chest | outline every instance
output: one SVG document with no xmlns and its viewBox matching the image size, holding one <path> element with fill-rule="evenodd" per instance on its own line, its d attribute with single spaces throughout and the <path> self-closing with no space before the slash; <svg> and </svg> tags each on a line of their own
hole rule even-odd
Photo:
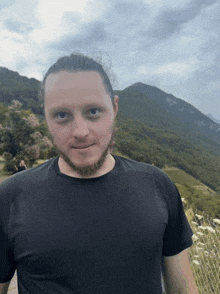
<svg viewBox="0 0 220 294">
<path fill-rule="evenodd" d="M 71 269 L 78 268 L 85 264 L 100 268 L 107 265 L 124 264 L 130 260 L 134 263 L 135 258 L 150 259 L 161 254 L 163 243 L 163 235 L 166 227 L 168 215 L 165 203 L 156 195 L 150 185 L 139 187 L 127 184 L 113 189 L 108 189 L 104 186 L 92 186 L 85 189 L 81 186 L 72 187 L 66 190 L 61 186 L 48 190 L 44 189 L 26 192 L 16 199 L 11 209 L 11 215 L 9 231 L 12 246 L 17 264 L 33 274 L 49 274 L 53 272 L 60 273 Z"/>
</svg>

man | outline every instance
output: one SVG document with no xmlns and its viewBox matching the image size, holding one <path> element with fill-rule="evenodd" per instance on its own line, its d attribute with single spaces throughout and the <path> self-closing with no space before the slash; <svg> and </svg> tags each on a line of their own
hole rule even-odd
<svg viewBox="0 0 220 294">
<path fill-rule="evenodd" d="M 101 65 L 84 56 L 78 55 L 60 58 L 48 71 L 42 83 L 41 95 L 44 100 L 45 113 L 49 131 L 54 144 L 61 155 L 40 166 L 16 175 L 3 182 L 0 188 L 0 223 L 1 233 L 0 272 L 0 294 L 7 293 L 7 288 L 16 268 L 17 270 L 19 294 L 55 293 L 112 294 L 146 293 L 155 294 L 162 293 L 161 278 L 161 270 L 163 272 L 167 293 L 198 293 L 194 281 L 187 254 L 187 248 L 192 245 L 192 232 L 184 213 L 180 196 L 175 186 L 167 176 L 156 167 L 115 156 L 110 153 L 113 142 L 116 116 L 118 109 L 118 97 L 114 95 L 110 82 Z"/>
<path fill-rule="evenodd" d="M 27 167 L 24 160 L 21 160 L 19 164 L 18 169 L 15 165 L 16 169 L 14 173 L 16 173 L 27 169 Z"/>
</svg>

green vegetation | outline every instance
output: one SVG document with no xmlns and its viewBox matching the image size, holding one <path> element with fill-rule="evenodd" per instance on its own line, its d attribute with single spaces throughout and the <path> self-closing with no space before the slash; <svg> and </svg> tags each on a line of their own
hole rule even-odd
<svg viewBox="0 0 220 294">
<path fill-rule="evenodd" d="M 4 166 L 5 162 L 3 158 L 1 156 L 0 159 L 0 183 L 11 175 L 11 174 L 12 173 L 8 172 L 3 171 Z"/>
<path fill-rule="evenodd" d="M 204 186 L 201 182 L 196 179 L 183 171 L 177 168 L 172 168 L 167 167 L 162 170 L 177 184 L 183 185 L 187 184 L 191 186 Z"/>
<path fill-rule="evenodd" d="M 11 105 L 7 108 L 3 110 L 5 115 L 2 119 L 0 127 L 0 148 L 1 154 L 5 160 L 4 170 L 12 172 L 16 171 L 17 167 L 21 160 L 25 160 L 26 164 L 31 167 L 37 158 L 47 158 L 51 154 L 52 148 L 52 143 L 44 133 L 45 129 L 44 123 L 40 122 L 36 115 L 31 112 L 31 110 L 26 110 L 22 109 L 22 105 L 18 100 L 13 100 Z"/>
<path fill-rule="evenodd" d="M 121 113 L 119 113 L 118 120 L 118 129 L 116 133 L 116 150 L 129 157 L 132 159 L 152 164 L 161 168 L 168 166 L 172 167 L 176 167 L 191 175 L 212 189 L 216 191 L 220 188 L 220 179 L 219 175 L 220 171 L 220 157 L 210 151 L 210 152 L 200 146 L 193 144 L 190 140 L 179 137 L 176 133 L 170 131 L 166 131 L 135 120 L 128 119 Z"/>
<path fill-rule="evenodd" d="M 220 218 L 220 195 L 199 181 L 183 171 L 176 168 L 166 168 L 162 170 L 174 181 L 180 193 L 182 199 L 184 199 L 185 207 L 189 206 L 195 214 L 197 212 L 206 214 L 213 218 Z"/>
<path fill-rule="evenodd" d="M 207 117 L 191 105 L 180 99 L 166 93 L 155 87 L 148 86 L 141 83 L 137 83 L 122 91 L 115 91 L 119 98 L 119 108 L 125 117 L 139 121 L 148 126 L 158 128 L 162 132 L 169 130 L 180 138 L 199 146 L 208 151 L 220 156 L 220 133 L 218 132 L 219 126 L 213 122 Z"/>
<path fill-rule="evenodd" d="M 43 114 L 43 108 L 41 107 L 41 103 L 38 99 L 38 93 L 40 85 L 40 82 L 33 78 L 29 79 L 27 77 L 21 76 L 16 72 L 11 71 L 6 68 L 0 67 L 0 102 L 6 107 L 11 104 L 13 100 L 19 100 L 22 104 L 24 109 L 30 109 L 36 114 Z"/>
<path fill-rule="evenodd" d="M 210 193 L 209 194 L 207 190 L 200 190 L 196 187 L 191 186 L 187 184 L 181 185 L 177 185 L 177 189 L 178 187 L 181 197 L 183 197 L 186 201 L 188 205 L 190 205 L 194 212 L 198 210 L 199 212 L 203 212 L 210 216 L 211 217 L 215 218 L 220 218 L 220 195 L 218 194 L 214 194 Z"/>
</svg>

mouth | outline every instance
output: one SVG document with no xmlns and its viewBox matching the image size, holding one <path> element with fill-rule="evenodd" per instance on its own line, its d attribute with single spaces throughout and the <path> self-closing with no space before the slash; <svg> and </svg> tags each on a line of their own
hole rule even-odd
<svg viewBox="0 0 220 294">
<path fill-rule="evenodd" d="M 95 144 L 92 144 L 88 145 L 80 145 L 72 146 L 73 149 L 79 149 L 77 150 L 86 149 L 94 145 Z"/>
</svg>

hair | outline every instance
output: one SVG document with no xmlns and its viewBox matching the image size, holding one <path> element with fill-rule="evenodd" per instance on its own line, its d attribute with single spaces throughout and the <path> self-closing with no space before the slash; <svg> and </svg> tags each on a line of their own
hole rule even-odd
<svg viewBox="0 0 220 294">
<path fill-rule="evenodd" d="M 61 58 L 58 59 L 57 62 L 52 65 L 48 70 L 44 77 L 43 81 L 42 81 L 40 90 L 39 97 L 40 100 L 44 100 L 45 96 L 45 85 L 47 77 L 51 74 L 60 73 L 58 72 L 64 71 L 71 72 L 90 71 L 94 71 L 100 74 L 101 77 L 106 91 L 109 94 L 113 104 L 114 104 L 114 92 L 111 83 L 107 74 L 103 68 L 104 67 L 93 59 L 81 54 L 72 54 L 69 56 L 65 56 Z"/>
</svg>

